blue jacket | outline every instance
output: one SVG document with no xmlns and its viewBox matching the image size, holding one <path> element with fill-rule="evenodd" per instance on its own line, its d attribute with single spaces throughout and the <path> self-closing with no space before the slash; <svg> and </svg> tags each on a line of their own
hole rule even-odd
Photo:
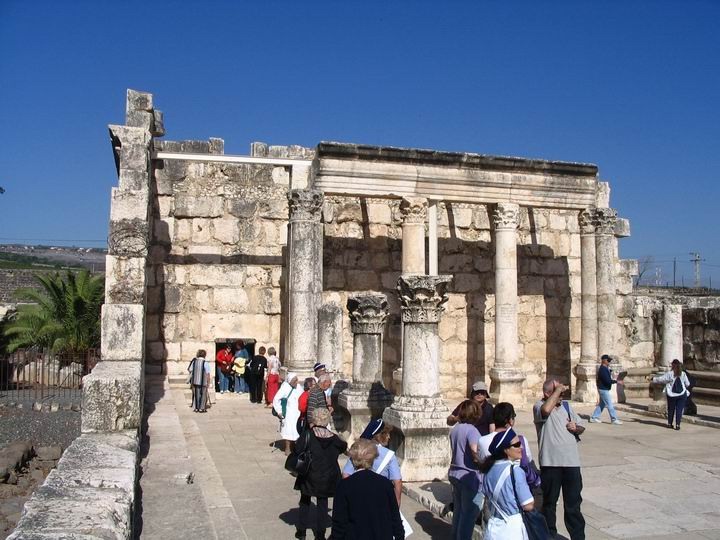
<svg viewBox="0 0 720 540">
<path fill-rule="evenodd" d="M 598 390 L 610 390 L 613 384 L 616 384 L 616 381 L 611 378 L 610 370 L 607 366 L 601 365 L 600 366 L 597 373 L 597 379 L 596 381 Z"/>
</svg>

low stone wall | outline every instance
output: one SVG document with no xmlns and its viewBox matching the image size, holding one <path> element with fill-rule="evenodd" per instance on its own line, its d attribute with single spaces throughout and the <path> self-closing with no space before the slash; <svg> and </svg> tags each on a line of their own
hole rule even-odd
<svg viewBox="0 0 720 540">
<path fill-rule="evenodd" d="M 38 272 L 36 270 L 16 269 L 0 269 L 0 304 L 11 303 L 16 302 L 15 292 L 21 288 L 29 288 L 41 290 L 41 287 L 35 277 Z"/>
<path fill-rule="evenodd" d="M 17 527 L 7 539 L 18 540 L 72 538 L 101 539 L 126 539 L 131 537 L 133 525 L 133 513 L 138 463 L 138 440 L 137 429 L 107 434 L 85 434 L 74 441 L 61 458 L 56 469 L 51 472 L 41 487 L 37 489 L 27 503 Z"/>
</svg>

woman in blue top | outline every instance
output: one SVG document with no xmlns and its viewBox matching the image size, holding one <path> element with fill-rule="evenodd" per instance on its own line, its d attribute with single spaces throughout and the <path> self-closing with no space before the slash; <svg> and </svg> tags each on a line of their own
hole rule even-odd
<svg viewBox="0 0 720 540">
<path fill-rule="evenodd" d="M 512 429 L 497 433 L 490 446 L 491 457 L 483 463 L 482 469 L 485 473 L 483 481 L 483 491 L 489 502 L 491 515 L 486 528 L 484 540 L 527 540 L 528 536 L 522 520 L 521 510 L 530 511 L 534 509 L 534 499 L 526 480 L 525 474 L 520 467 L 520 460 L 522 455 L 521 440 Z M 515 489 L 510 477 L 512 473 L 515 483 Z"/>
</svg>

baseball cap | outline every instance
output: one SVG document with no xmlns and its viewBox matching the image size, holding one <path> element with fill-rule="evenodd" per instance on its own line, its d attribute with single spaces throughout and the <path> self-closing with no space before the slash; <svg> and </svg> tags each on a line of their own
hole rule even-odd
<svg viewBox="0 0 720 540">
<path fill-rule="evenodd" d="M 472 386 L 472 392 L 475 392 L 474 393 L 483 391 L 484 392 L 489 396 L 489 392 L 486 384 L 482 381 L 476 381 Z"/>
<path fill-rule="evenodd" d="M 601 359 L 602 361 L 607 360 L 608 362 L 612 362 L 612 357 L 606 354 L 605 354 L 601 356 Z"/>
</svg>

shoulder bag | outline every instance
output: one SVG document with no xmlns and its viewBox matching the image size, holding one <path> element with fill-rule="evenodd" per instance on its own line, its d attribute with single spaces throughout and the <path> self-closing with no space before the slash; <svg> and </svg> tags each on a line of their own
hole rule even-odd
<svg viewBox="0 0 720 540">
<path fill-rule="evenodd" d="M 309 448 L 310 436 L 310 429 L 306 429 L 304 433 L 305 437 L 303 451 L 299 453 L 294 451 L 288 455 L 285 464 L 285 469 L 293 476 L 303 476 L 307 475 L 310 469 L 312 461 L 312 455 Z"/>
<path fill-rule="evenodd" d="M 285 419 L 287 412 L 287 407 L 288 399 L 295 389 L 293 386 L 291 390 L 286 397 L 280 398 L 280 402 L 282 415 L 281 419 Z M 274 407 L 272 407 L 271 412 L 273 416 L 279 417 Z"/>
<path fill-rule="evenodd" d="M 514 465 L 510 465 L 510 476 L 513 486 L 513 490 L 524 525 L 528 535 L 529 540 L 548 540 L 551 538 L 547 523 L 544 516 L 536 509 L 529 511 L 523 510 L 521 503 L 516 490 L 516 485 L 514 477 Z"/>
</svg>

